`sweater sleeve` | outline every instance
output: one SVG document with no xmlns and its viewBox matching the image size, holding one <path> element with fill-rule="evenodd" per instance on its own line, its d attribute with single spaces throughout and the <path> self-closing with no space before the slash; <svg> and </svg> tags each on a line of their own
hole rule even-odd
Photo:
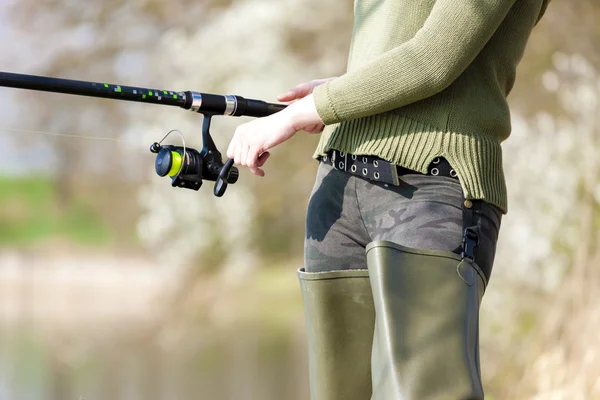
<svg viewBox="0 0 600 400">
<path fill-rule="evenodd" d="M 382 113 L 423 99 L 438 93 L 450 85 L 472 62 L 495 32 L 510 10 L 516 0 L 437 0 L 424 25 L 412 39 L 385 53 L 361 67 L 314 89 L 315 104 L 320 117 L 326 125 Z"/>
</svg>

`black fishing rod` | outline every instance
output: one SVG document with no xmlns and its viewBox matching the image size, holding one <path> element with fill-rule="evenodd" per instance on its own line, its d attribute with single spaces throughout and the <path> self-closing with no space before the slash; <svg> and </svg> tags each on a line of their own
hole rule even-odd
<svg viewBox="0 0 600 400">
<path fill-rule="evenodd" d="M 262 117 L 273 114 L 284 109 L 285 105 L 265 102 L 234 95 L 219 95 L 189 91 L 176 91 L 144 88 L 96 82 L 74 80 L 4 72 L 0 72 L 0 86 L 32 90 L 137 102 L 173 106 L 200 113 L 204 116 L 202 128 L 203 149 L 199 152 L 194 149 L 184 146 L 162 145 L 161 142 L 168 136 L 150 146 L 150 151 L 157 154 L 155 168 L 158 175 L 172 177 L 172 186 L 197 190 L 201 187 L 203 179 L 215 181 L 214 194 L 219 197 L 223 195 L 228 183 L 235 184 L 240 174 L 230 158 L 224 164 L 221 155 L 210 135 L 211 118 L 216 115 Z"/>
</svg>

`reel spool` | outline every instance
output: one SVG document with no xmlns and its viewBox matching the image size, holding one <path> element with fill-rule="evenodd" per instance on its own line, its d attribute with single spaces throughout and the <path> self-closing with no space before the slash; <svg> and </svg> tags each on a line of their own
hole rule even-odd
<svg viewBox="0 0 600 400">
<path fill-rule="evenodd" d="M 203 180 L 215 181 L 214 193 L 218 198 L 223 195 L 228 185 L 237 182 L 239 175 L 238 169 L 233 166 L 233 160 L 229 160 L 223 165 L 220 153 L 215 149 L 210 149 L 210 143 L 203 148 L 201 152 L 186 146 L 183 134 L 177 130 L 171 130 L 160 142 L 156 142 L 150 146 L 150 151 L 156 154 L 155 171 L 161 177 L 169 176 L 171 180 L 171 186 L 190 189 L 197 191 L 202 186 Z M 177 132 L 182 138 L 183 146 L 167 145 L 160 145 L 172 132 Z"/>
</svg>

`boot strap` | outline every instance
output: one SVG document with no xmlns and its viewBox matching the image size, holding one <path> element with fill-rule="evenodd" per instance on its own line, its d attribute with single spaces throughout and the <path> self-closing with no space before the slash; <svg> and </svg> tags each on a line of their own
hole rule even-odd
<svg viewBox="0 0 600 400">
<path fill-rule="evenodd" d="M 468 200 L 468 199 L 463 202 L 462 211 L 463 209 L 463 232 L 462 245 L 461 258 L 469 260 L 474 263 L 476 256 L 476 249 L 479 243 L 479 221 L 481 214 L 481 200 Z"/>
</svg>

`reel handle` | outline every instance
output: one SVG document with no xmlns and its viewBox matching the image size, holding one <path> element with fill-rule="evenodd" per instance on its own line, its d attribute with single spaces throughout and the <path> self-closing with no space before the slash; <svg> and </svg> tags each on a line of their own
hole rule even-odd
<svg viewBox="0 0 600 400">
<path fill-rule="evenodd" d="M 239 175 L 239 171 L 237 167 L 233 167 L 234 161 L 233 159 L 227 159 L 227 160 L 221 169 L 215 183 L 214 190 L 214 195 L 218 197 L 222 197 L 226 190 L 229 183 L 234 184 L 238 179 Z"/>
</svg>

